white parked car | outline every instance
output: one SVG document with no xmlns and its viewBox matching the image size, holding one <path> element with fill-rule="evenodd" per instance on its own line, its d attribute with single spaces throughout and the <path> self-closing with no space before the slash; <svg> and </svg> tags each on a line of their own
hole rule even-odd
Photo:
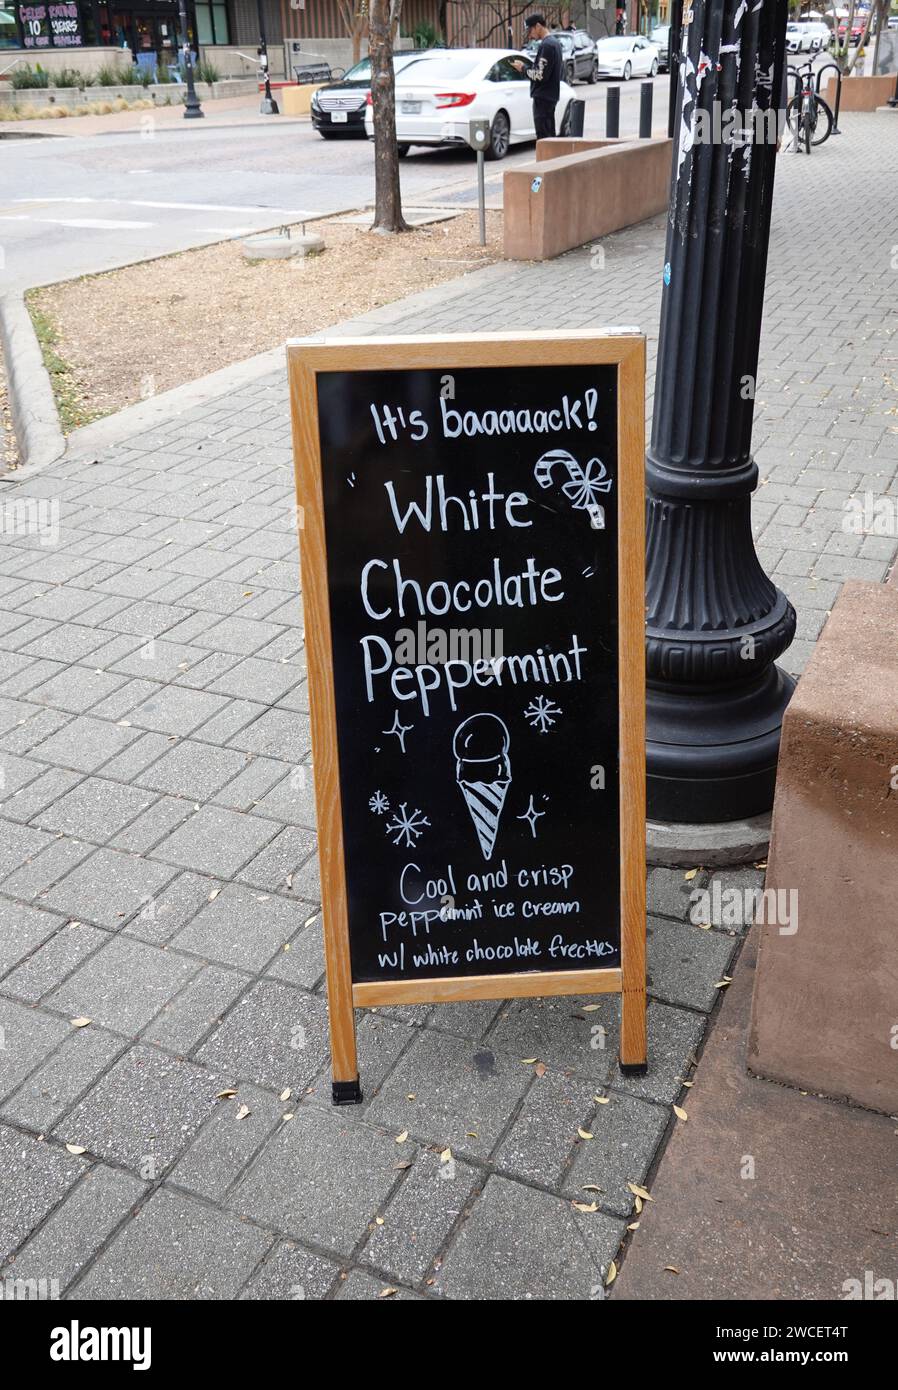
<svg viewBox="0 0 898 1390">
<path fill-rule="evenodd" d="M 626 35 L 599 39 L 596 44 L 600 77 L 615 77 L 626 81 L 635 76 L 655 76 L 659 69 L 659 55 L 657 47 L 646 37 L 639 35 Z"/>
<path fill-rule="evenodd" d="M 533 62 L 526 55 L 507 49 L 448 50 L 441 56 L 411 66 L 396 77 L 396 125 L 400 156 L 405 156 L 413 145 L 467 145 L 470 120 L 489 119 L 491 135 L 486 158 L 503 159 L 512 144 L 536 140 L 528 77 L 513 66 L 514 60 L 522 60 L 528 68 Z M 556 131 L 564 133 L 570 118 L 574 89 L 562 80 L 556 111 Z M 365 120 L 367 135 L 373 139 L 373 109 L 369 99 Z"/>
<path fill-rule="evenodd" d="M 817 52 L 828 45 L 831 34 L 829 27 L 824 23 L 819 21 L 799 21 L 787 23 L 786 36 L 787 49 L 789 53 Z"/>
</svg>

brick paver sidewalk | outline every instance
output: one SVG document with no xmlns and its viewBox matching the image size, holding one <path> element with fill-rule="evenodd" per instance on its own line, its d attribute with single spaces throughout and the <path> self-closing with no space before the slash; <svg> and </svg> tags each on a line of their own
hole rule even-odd
<svg viewBox="0 0 898 1390">
<path fill-rule="evenodd" d="M 710 878 L 656 869 L 650 878 L 651 1068 L 646 1078 L 623 1080 L 616 1070 L 617 1001 L 541 1000 L 373 1010 L 359 1020 L 365 1107 L 333 1111 L 329 1093 L 308 714 L 296 572 L 286 386 L 281 372 L 85 460 L 67 462 L 0 493 L 0 1006 L 0 1276 L 47 1280 L 49 1291 L 78 1297 L 293 1298 L 398 1296 L 598 1298 L 633 1205 L 627 1182 L 647 1179 L 740 935 L 688 923 L 689 893 Z M 784 664 L 800 670 L 844 577 L 883 578 L 898 541 L 842 531 L 842 505 L 848 493 L 898 496 L 895 370 L 898 119 L 847 115 L 845 133 L 809 159 L 785 158 L 780 169 L 755 436 L 763 483 L 754 507 L 762 559 L 798 607 L 799 637 Z M 657 330 L 663 218 L 542 267 L 499 266 L 376 314 L 342 331 L 443 331 L 625 323 Z M 27 501 L 38 530 L 15 532 Z M 599 1205 L 595 1213 L 574 1210 L 571 1198 Z M 749 869 L 726 882 L 758 883 Z"/>
</svg>

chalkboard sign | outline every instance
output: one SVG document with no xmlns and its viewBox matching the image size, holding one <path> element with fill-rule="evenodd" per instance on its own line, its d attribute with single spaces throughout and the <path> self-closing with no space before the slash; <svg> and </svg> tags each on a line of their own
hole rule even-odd
<svg viewBox="0 0 898 1390">
<path fill-rule="evenodd" d="M 623 995 L 622 1064 L 640 1069 L 645 1063 L 644 1003 L 643 340 L 636 334 L 347 341 L 289 345 L 303 585 L 336 1101 L 359 1099 L 352 1007 L 430 1000 L 620 991 Z"/>
</svg>

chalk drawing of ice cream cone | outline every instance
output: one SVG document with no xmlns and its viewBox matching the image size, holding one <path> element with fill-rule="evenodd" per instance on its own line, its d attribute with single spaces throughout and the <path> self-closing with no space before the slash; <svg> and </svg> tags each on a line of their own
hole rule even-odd
<svg viewBox="0 0 898 1390">
<path fill-rule="evenodd" d="M 567 472 L 568 480 L 562 486 L 562 491 L 575 509 L 587 511 L 592 529 L 605 529 L 605 515 L 603 506 L 597 500 L 598 495 L 610 492 L 613 481 L 598 458 L 591 458 L 584 469 L 567 450 L 555 449 L 544 454 L 535 465 L 534 476 L 540 487 L 546 489 L 552 485 L 554 471 L 560 467 Z"/>
<path fill-rule="evenodd" d="M 453 741 L 453 750 L 456 761 L 456 779 L 472 819 L 484 858 L 489 861 L 494 850 L 500 819 L 511 778 L 511 769 L 508 753 L 510 740 L 508 729 L 501 719 L 489 713 L 481 713 L 469 717 L 456 730 Z"/>
</svg>

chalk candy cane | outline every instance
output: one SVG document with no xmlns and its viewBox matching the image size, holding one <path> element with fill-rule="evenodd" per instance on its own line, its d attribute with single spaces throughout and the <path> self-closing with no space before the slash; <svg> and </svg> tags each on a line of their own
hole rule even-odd
<svg viewBox="0 0 898 1390">
<path fill-rule="evenodd" d="M 606 476 L 606 469 L 599 459 L 595 458 L 589 460 L 585 471 L 573 456 L 565 450 L 555 449 L 544 454 L 535 465 L 534 476 L 540 487 L 545 489 L 551 486 L 553 479 L 553 472 L 560 464 L 567 472 L 570 480 L 562 486 L 562 491 L 570 500 L 574 508 L 587 511 L 593 529 L 604 529 L 605 522 L 604 509 L 596 500 L 596 493 L 607 493 L 612 485 L 612 479 Z M 596 477 L 592 477 L 594 466 L 598 467 L 599 471 Z"/>
</svg>

